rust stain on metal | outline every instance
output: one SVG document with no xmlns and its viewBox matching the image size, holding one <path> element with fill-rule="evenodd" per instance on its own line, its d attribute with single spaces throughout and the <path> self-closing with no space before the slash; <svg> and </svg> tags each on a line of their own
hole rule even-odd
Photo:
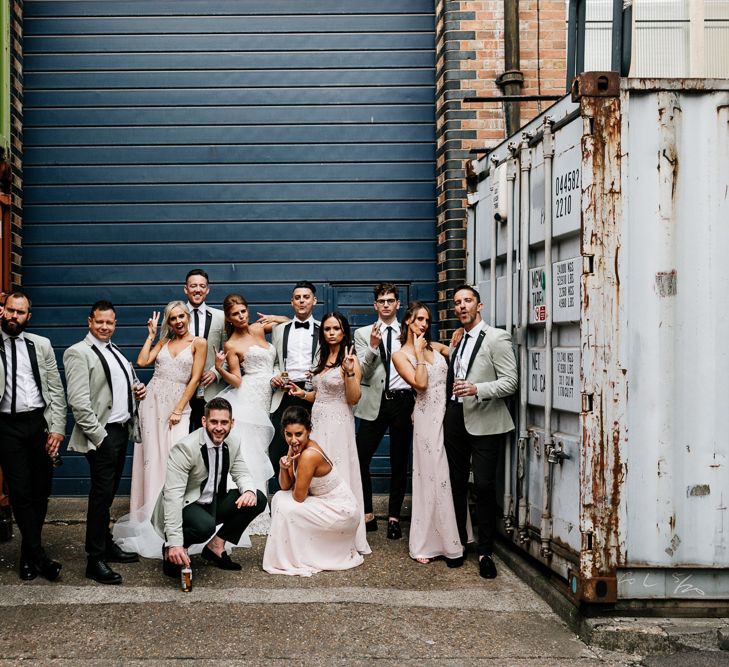
<svg viewBox="0 0 729 667">
<path fill-rule="evenodd" d="M 594 392 L 593 411 L 581 413 L 582 448 L 581 487 L 587 490 L 580 514 L 581 530 L 592 532 L 591 548 L 581 551 L 580 576 L 585 585 L 583 599 L 590 598 L 588 582 L 615 578 L 616 569 L 625 562 L 624 538 L 621 534 L 620 502 L 625 480 L 625 467 L 621 453 L 626 437 L 625 414 L 627 378 L 619 364 L 620 334 L 620 299 L 619 254 L 621 243 L 621 123 L 620 102 L 617 97 L 591 97 L 583 94 L 580 99 L 581 112 L 585 119 L 582 143 L 582 172 L 591 176 L 585 183 L 583 194 L 581 247 L 582 255 L 594 256 L 592 273 L 582 274 L 582 301 L 581 336 L 583 341 L 582 378 L 604 378 L 599 384 L 583 390 Z"/>
</svg>

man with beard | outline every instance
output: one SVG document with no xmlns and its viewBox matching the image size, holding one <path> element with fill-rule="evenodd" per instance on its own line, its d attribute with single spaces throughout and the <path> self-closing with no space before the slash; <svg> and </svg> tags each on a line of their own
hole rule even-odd
<svg viewBox="0 0 729 667">
<path fill-rule="evenodd" d="M 481 317 L 482 305 L 479 293 L 472 287 L 464 284 L 456 288 L 454 295 L 454 311 L 463 329 L 463 335 L 457 345 L 451 348 L 446 390 L 447 405 L 444 423 L 444 444 L 448 460 L 456 520 L 461 541 L 465 549 L 467 541 L 466 523 L 468 509 L 467 498 L 469 471 L 473 469 L 477 508 L 479 572 L 483 578 L 496 578 L 497 572 L 492 557 L 493 543 L 496 531 L 496 509 L 495 484 L 499 454 L 506 433 L 515 428 L 504 399 L 516 391 L 518 383 L 517 366 L 510 335 L 506 331 L 486 325 Z"/>
<path fill-rule="evenodd" d="M 0 351 L 0 462 L 9 491 L 14 516 L 22 537 L 19 572 L 21 580 L 33 580 L 38 574 L 53 582 L 60 576 L 61 564 L 47 557 L 42 545 L 41 534 L 45 519 L 52 482 L 53 463 L 64 437 L 66 422 L 66 401 L 52 346 L 48 339 L 25 331 L 31 317 L 31 302 L 23 292 L 15 291 L 8 296 L 1 315 L 2 343 Z"/>
<path fill-rule="evenodd" d="M 243 458 L 241 439 L 238 431 L 231 433 L 234 424 L 231 405 L 227 400 L 217 397 L 206 403 L 202 426 L 174 446 L 169 455 L 165 484 L 153 511 L 152 523 L 157 533 L 165 540 L 163 570 L 166 575 L 179 577 L 179 567 L 191 565 L 187 549 L 190 545 L 207 542 L 202 551 L 202 558 L 223 570 L 241 570 L 241 565 L 232 561 L 225 549 L 225 542 L 237 543 L 248 526 L 266 507 L 266 496 L 257 489 Z M 227 478 L 229 473 L 237 489 L 227 490 Z"/>
</svg>

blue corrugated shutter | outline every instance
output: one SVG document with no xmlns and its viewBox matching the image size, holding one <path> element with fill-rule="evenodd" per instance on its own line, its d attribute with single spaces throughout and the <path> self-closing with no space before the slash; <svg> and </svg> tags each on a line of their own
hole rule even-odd
<svg viewBox="0 0 729 667">
<path fill-rule="evenodd" d="M 227 292 L 241 291 L 256 310 L 287 312 L 291 284 L 300 278 L 314 280 L 320 291 L 319 315 L 332 304 L 339 285 L 369 286 L 383 279 L 409 286 L 411 296 L 435 300 L 434 12 L 431 0 L 390 0 L 144 1 L 25 1 L 25 191 L 23 280 L 34 301 L 34 330 L 51 338 L 58 352 L 85 336 L 88 305 L 100 297 L 119 305 L 117 341 L 133 359 L 145 335 L 144 323 L 151 310 L 180 295 L 185 274 L 193 265 L 207 269 L 212 279 L 211 303 L 220 303 Z M 85 493 L 87 469 L 84 459 L 69 456 L 56 481 L 57 493 Z"/>
</svg>

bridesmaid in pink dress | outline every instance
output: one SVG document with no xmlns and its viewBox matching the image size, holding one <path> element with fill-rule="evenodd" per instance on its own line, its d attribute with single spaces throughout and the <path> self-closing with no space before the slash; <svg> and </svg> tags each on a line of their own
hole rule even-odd
<svg viewBox="0 0 729 667">
<path fill-rule="evenodd" d="M 171 447 L 189 432 L 189 401 L 193 397 L 202 374 L 207 353 L 207 342 L 203 339 L 194 337 L 189 330 L 189 313 L 183 301 L 173 301 L 166 305 L 160 339 L 152 348 L 160 315 L 156 311 L 148 321 L 148 335 L 137 359 L 137 366 L 145 367 L 155 363 L 154 374 L 148 386 L 147 395 L 151 400 L 140 404 L 140 419 L 142 432 L 141 457 L 135 454 L 133 467 L 130 506 L 132 512 L 156 501 L 165 479 L 167 459 Z"/>
<path fill-rule="evenodd" d="M 135 444 L 132 471 L 130 514 L 117 521 L 113 532 L 115 540 L 145 557 L 161 557 L 161 540 L 156 536 L 149 521 L 153 507 L 164 484 L 168 454 L 173 445 L 189 433 L 189 400 L 193 396 L 202 375 L 207 352 L 207 344 L 204 338 L 195 338 L 189 331 L 189 313 L 183 301 L 172 301 L 165 308 L 160 340 L 153 346 L 161 313 L 155 311 L 147 322 L 148 336 L 138 356 L 137 364 L 142 367 L 155 363 L 154 374 L 147 388 L 147 398 L 139 404 L 139 413 L 142 441 Z"/>
<path fill-rule="evenodd" d="M 358 402 L 361 392 L 360 388 L 361 370 L 351 340 L 349 322 L 340 312 L 331 312 L 323 316 L 319 334 L 320 354 L 317 367 L 313 370 L 313 389 L 306 391 L 293 384 L 289 384 L 289 391 L 295 396 L 314 403 L 311 415 L 313 427 L 312 436 L 327 454 L 334 465 L 338 474 L 352 490 L 361 511 L 361 521 L 357 529 L 356 547 L 360 554 L 372 553 L 365 535 L 363 493 L 356 445 L 353 406 Z"/>
<path fill-rule="evenodd" d="M 282 419 L 282 430 L 288 446 L 288 453 L 280 459 L 279 485 L 281 489 L 272 499 L 272 523 L 263 558 L 263 568 L 267 573 L 306 576 L 325 570 L 345 570 L 359 565 L 364 561 L 355 544 L 357 527 L 361 521 L 361 510 L 350 488 L 338 474 L 335 466 L 318 444 L 310 438 L 311 424 L 309 413 L 301 407 L 292 406 L 285 410 Z"/>
<path fill-rule="evenodd" d="M 410 557 L 421 563 L 430 563 L 434 558 L 444 557 L 449 567 L 457 567 L 462 564 L 463 550 L 457 527 L 451 491 L 448 464 L 443 442 L 443 422 L 446 406 L 446 388 L 448 347 L 430 339 L 430 311 L 424 303 L 418 301 L 410 303 L 403 319 L 401 330 L 401 349 L 393 354 L 393 362 L 399 374 L 417 392 L 413 416 L 414 423 L 413 442 L 413 472 L 412 517 L 409 536 Z"/>
</svg>

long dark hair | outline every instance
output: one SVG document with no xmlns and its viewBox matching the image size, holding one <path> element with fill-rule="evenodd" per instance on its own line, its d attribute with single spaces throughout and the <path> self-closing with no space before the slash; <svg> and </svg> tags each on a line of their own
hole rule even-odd
<svg viewBox="0 0 729 667">
<path fill-rule="evenodd" d="M 346 317 L 338 311 L 334 311 L 325 314 L 322 318 L 319 330 L 319 356 L 317 365 L 313 373 L 318 374 L 327 369 L 327 361 L 329 350 L 329 346 L 324 336 L 324 326 L 326 321 L 331 318 L 335 318 L 339 323 L 343 333 L 343 337 L 339 345 L 339 349 L 337 357 L 332 367 L 340 367 L 344 357 L 345 351 L 351 344 L 351 339 L 350 326 Z"/>
<path fill-rule="evenodd" d="M 302 407 L 293 405 L 284 410 L 281 420 L 281 427 L 282 431 L 288 426 L 295 424 L 301 424 L 310 432 L 312 428 L 311 417 L 309 411 Z"/>
<path fill-rule="evenodd" d="M 233 293 L 226 296 L 223 302 L 223 306 L 225 317 L 225 330 L 228 337 L 232 335 L 234 328 L 232 324 L 227 319 L 233 307 L 237 305 L 243 305 L 249 310 L 248 302 L 242 295 Z"/>
<path fill-rule="evenodd" d="M 408 326 L 410 322 L 415 316 L 420 309 L 425 309 L 428 315 L 430 325 L 432 320 L 431 311 L 427 305 L 420 301 L 412 301 L 409 303 L 401 322 L 400 342 L 401 346 L 406 344 L 408 335 Z M 431 337 L 430 326 L 429 326 L 424 333 L 424 337 L 427 343 L 426 347 L 428 350 L 432 349 L 431 344 Z"/>
</svg>

